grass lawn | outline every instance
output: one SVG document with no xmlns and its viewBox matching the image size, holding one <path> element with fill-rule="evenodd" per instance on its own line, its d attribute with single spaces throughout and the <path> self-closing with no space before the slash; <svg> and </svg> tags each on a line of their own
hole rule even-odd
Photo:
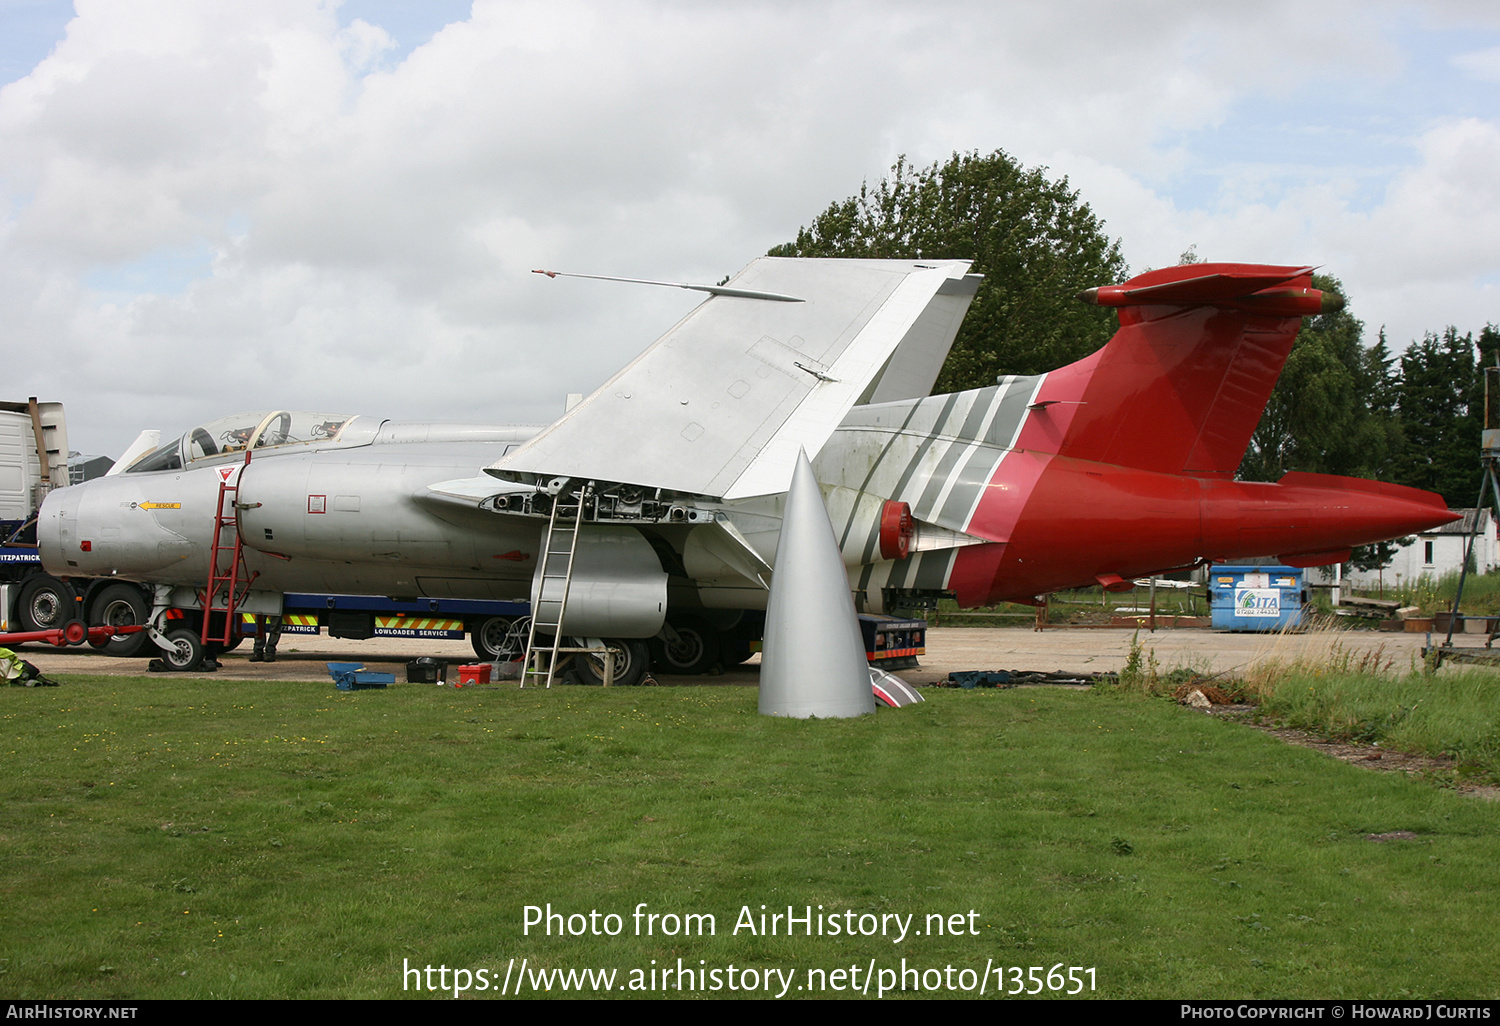
<svg viewBox="0 0 1500 1026">
<path fill-rule="evenodd" d="M 403 966 L 469 970 L 470 997 L 520 971 L 614 969 L 616 992 L 681 959 L 710 993 L 730 995 L 727 966 L 796 997 L 800 987 L 894 982 L 902 968 L 947 971 L 948 986 L 1018 987 L 1009 967 L 1093 968 L 1080 985 L 1104 997 L 1496 997 L 1492 942 L 1500 912 L 1500 807 L 1424 783 L 1360 769 L 1159 700 L 1097 691 L 932 691 L 924 705 L 849 721 L 785 721 L 758 716 L 753 688 L 450 690 L 413 685 L 349 694 L 326 686 L 165 678 L 67 678 L 63 688 L 0 690 L 0 747 L 7 769 L 0 815 L 0 994 L 23 998 L 396 997 L 418 993 Z M 526 905 L 560 912 L 617 914 L 618 936 L 523 934 Z M 714 935 L 637 934 L 633 911 L 714 915 Z M 760 909 L 811 908 L 824 935 L 760 935 Z M 748 905 L 757 930 L 733 929 Z"/>
</svg>

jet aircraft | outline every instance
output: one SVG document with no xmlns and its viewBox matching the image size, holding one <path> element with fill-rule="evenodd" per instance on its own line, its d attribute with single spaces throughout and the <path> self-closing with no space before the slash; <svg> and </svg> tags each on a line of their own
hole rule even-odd
<svg viewBox="0 0 1500 1026">
<path fill-rule="evenodd" d="M 226 546 L 238 545 L 245 612 L 278 613 L 283 592 L 530 600 L 569 636 L 613 640 L 637 679 L 647 637 L 695 635 L 702 655 L 742 611 L 764 610 L 787 487 L 799 449 L 812 458 L 860 610 L 876 612 L 950 594 L 964 606 L 1037 599 L 1059 589 L 1096 584 L 1116 590 L 1145 574 L 1265 555 L 1302 567 L 1346 560 L 1352 547 L 1420 531 L 1455 519 L 1438 494 L 1364 480 L 1292 472 L 1275 484 L 1235 481 L 1234 475 L 1304 317 L 1337 308 L 1343 300 L 1311 288 L 1311 267 L 1208 263 L 1160 269 L 1083 293 L 1079 299 L 1118 310 L 1120 329 L 1101 351 L 1061 369 L 954 394 L 929 394 L 979 281 L 964 261 L 803 260 L 759 258 L 723 286 L 692 286 L 710 297 L 596 391 L 544 429 L 399 423 L 365 416 L 283 411 L 240 415 L 195 428 L 109 477 L 52 492 L 41 511 L 38 533 L 45 568 L 56 576 L 112 576 L 153 585 L 152 638 L 170 651 L 171 616 L 199 622 Z M 581 506 L 567 558 L 542 552 L 553 512 Z"/>
</svg>

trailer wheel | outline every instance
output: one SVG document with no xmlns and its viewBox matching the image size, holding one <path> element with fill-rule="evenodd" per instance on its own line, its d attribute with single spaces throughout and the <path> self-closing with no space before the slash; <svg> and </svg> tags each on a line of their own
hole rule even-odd
<svg viewBox="0 0 1500 1026">
<path fill-rule="evenodd" d="M 479 658 L 486 661 L 513 661 L 522 657 L 525 641 L 524 630 L 518 639 L 512 631 L 513 621 L 508 617 L 494 616 L 470 624 L 470 639 L 474 651 Z"/>
<path fill-rule="evenodd" d="M 150 608 L 140 590 L 130 584 L 114 584 L 103 589 L 95 599 L 89 620 L 89 624 L 120 627 L 146 624 L 149 618 Z M 147 632 L 143 631 L 98 642 L 91 641 L 90 644 L 112 656 L 129 658 L 140 655 L 150 642 Z"/>
<path fill-rule="evenodd" d="M 614 686 L 634 686 L 639 684 L 649 668 L 649 651 L 645 641 L 638 639 L 583 639 L 575 638 L 570 641 L 579 647 L 598 647 L 602 643 L 615 651 Z M 600 656 L 577 654 L 571 664 L 571 674 L 578 683 L 591 686 L 603 685 L 604 669 L 604 659 Z"/>
<path fill-rule="evenodd" d="M 203 647 L 198 631 L 183 628 L 178 628 L 166 633 L 167 648 L 162 650 L 162 658 L 174 671 L 190 671 L 200 667 L 203 660 Z"/>
<path fill-rule="evenodd" d="M 71 586 L 50 576 L 42 575 L 30 579 L 23 587 L 19 597 L 18 616 L 26 631 L 40 631 L 60 629 L 70 620 L 74 618 L 75 592 Z"/>
<path fill-rule="evenodd" d="M 720 643 L 717 633 L 701 620 L 689 618 L 671 623 L 671 627 L 676 633 L 676 640 L 665 637 L 653 638 L 650 645 L 653 664 L 663 672 L 679 674 L 702 674 L 708 672 L 720 659 Z"/>
</svg>

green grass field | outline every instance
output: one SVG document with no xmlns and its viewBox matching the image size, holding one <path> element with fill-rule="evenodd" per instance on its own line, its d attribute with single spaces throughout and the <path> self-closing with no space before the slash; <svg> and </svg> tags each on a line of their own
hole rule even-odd
<svg viewBox="0 0 1500 1026">
<path fill-rule="evenodd" d="M 1452 760 L 1456 777 L 1492 783 L 1500 781 L 1500 676 L 1484 669 L 1462 669 L 1432 677 L 1416 674 L 1385 678 L 1349 673 L 1332 673 L 1313 680 L 1293 675 L 1265 697 L 1261 707 L 1266 714 L 1290 726 L 1305 728 L 1330 739 L 1379 744 L 1403 751 Z"/>
<path fill-rule="evenodd" d="M 474 998 L 538 971 L 614 969 L 616 992 L 682 960 L 709 993 L 729 996 L 727 966 L 796 998 L 814 988 L 896 982 L 904 958 L 910 985 L 977 986 L 1032 989 L 1056 965 L 1103 997 L 1496 997 L 1492 939 L 1499 914 L 1500 807 L 1423 782 L 1362 770 L 1159 700 L 1095 690 L 928 691 L 927 704 L 850 721 L 782 721 L 758 716 L 753 688 L 451 690 L 413 685 L 349 694 L 324 685 L 162 679 L 69 678 L 61 689 L 0 691 L 5 799 L 0 809 L 0 993 L 19 998 L 396 997 L 418 994 L 403 967 L 465 968 Z M 762 905 L 886 925 L 886 936 L 764 936 L 733 928 L 745 905 L 758 918 Z M 619 936 L 523 934 L 524 907 L 550 904 L 555 912 L 618 914 Z M 643 902 L 646 914 L 713 914 L 714 936 L 638 936 L 631 913 Z M 1415 837 L 1375 843 L 1366 837 L 1404 831 Z"/>
</svg>

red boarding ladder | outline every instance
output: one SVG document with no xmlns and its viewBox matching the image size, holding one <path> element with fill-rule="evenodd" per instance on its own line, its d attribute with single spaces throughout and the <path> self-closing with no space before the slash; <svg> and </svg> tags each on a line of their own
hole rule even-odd
<svg viewBox="0 0 1500 1026">
<path fill-rule="evenodd" d="M 205 645 L 212 639 L 228 646 L 238 625 L 238 608 L 258 572 L 245 578 L 241 539 L 237 521 L 238 477 L 231 473 L 221 477 L 210 562 L 210 574 L 207 587 L 201 598 L 203 613 L 201 640 Z M 222 635 L 211 630 L 212 612 L 224 612 Z M 251 451 L 246 451 L 241 473 L 251 460 Z M 224 533 L 227 529 L 233 538 L 232 545 L 224 541 Z M 223 566 L 227 556 L 228 567 Z"/>
</svg>

